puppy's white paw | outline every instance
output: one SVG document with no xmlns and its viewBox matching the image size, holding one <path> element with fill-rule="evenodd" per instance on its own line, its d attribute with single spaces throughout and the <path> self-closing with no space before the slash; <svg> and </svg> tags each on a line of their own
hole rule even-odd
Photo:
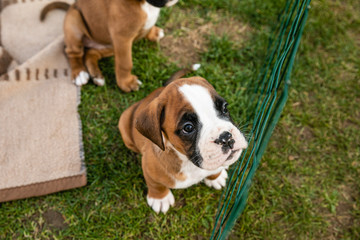
<svg viewBox="0 0 360 240">
<path fill-rule="evenodd" d="M 143 81 L 141 81 L 138 79 L 136 80 L 140 87 L 143 83 L 141 82 Z"/>
<path fill-rule="evenodd" d="M 158 41 L 163 38 L 164 38 L 165 34 L 163 29 L 160 29 L 158 33 Z"/>
<path fill-rule="evenodd" d="M 97 85 L 100 86 L 104 86 L 105 84 L 105 79 L 103 78 L 93 78 L 93 82 Z"/>
<path fill-rule="evenodd" d="M 204 182 L 207 186 L 212 187 L 218 190 L 219 190 L 226 185 L 226 180 L 228 176 L 227 172 L 224 168 L 221 172 L 221 174 L 216 178 L 217 179 L 211 180 L 205 178 Z"/>
<path fill-rule="evenodd" d="M 87 84 L 88 81 L 90 77 L 88 73 L 84 71 L 81 71 L 79 74 L 74 80 L 75 85 L 80 86 Z"/>
<path fill-rule="evenodd" d="M 157 213 L 162 212 L 165 214 L 171 206 L 173 206 L 175 201 L 174 197 L 171 191 L 169 191 L 169 192 L 164 198 L 160 199 L 152 198 L 147 196 L 147 202 L 150 207 Z"/>
</svg>

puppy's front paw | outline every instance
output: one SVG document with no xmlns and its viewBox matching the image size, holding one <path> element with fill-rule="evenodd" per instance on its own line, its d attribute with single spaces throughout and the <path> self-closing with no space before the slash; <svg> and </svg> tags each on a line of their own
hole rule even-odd
<svg viewBox="0 0 360 240">
<path fill-rule="evenodd" d="M 90 77 L 88 73 L 84 71 L 82 71 L 78 74 L 77 74 L 75 78 L 73 78 L 73 83 L 74 81 L 75 85 L 80 86 L 87 84 L 88 81 Z"/>
<path fill-rule="evenodd" d="M 171 191 L 169 191 L 169 192 L 164 198 L 160 199 L 152 198 L 148 196 L 147 197 L 147 202 L 150 207 L 157 213 L 162 212 L 165 214 L 171 206 L 173 206 L 175 201 L 174 197 Z"/>
<path fill-rule="evenodd" d="M 224 168 L 216 179 L 212 180 L 205 178 L 204 182 L 207 186 L 212 187 L 218 190 L 219 190 L 226 185 L 226 180 L 228 176 L 227 172 Z"/>
</svg>

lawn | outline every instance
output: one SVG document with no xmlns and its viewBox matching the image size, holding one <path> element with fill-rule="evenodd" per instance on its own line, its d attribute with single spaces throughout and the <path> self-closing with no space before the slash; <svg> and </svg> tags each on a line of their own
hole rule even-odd
<svg viewBox="0 0 360 240">
<path fill-rule="evenodd" d="M 41 197 L 0 204 L 0 239 L 206 239 L 210 236 L 221 192 L 199 184 L 187 189 L 173 191 L 176 203 L 166 215 L 154 213 L 147 205 L 145 197 L 146 189 L 140 165 L 140 156 L 125 148 L 117 128 L 118 120 L 122 111 L 163 84 L 170 75 L 182 67 L 198 62 L 203 65 L 196 74 L 206 78 L 229 103 L 233 119 L 241 126 L 246 125 L 246 117 L 251 105 L 246 87 L 249 82 L 254 81 L 265 59 L 268 39 L 278 21 L 277 17 L 284 5 L 284 1 L 260 0 L 229 1 L 225 0 L 190 0 L 181 2 L 169 9 L 162 10 L 158 25 L 165 29 L 166 37 L 158 44 L 142 40 L 136 43 L 133 48 L 134 72 L 144 83 L 138 92 L 124 94 L 116 87 L 114 71 L 114 58 L 101 60 L 101 66 L 107 82 L 103 88 L 90 83 L 82 88 L 81 104 L 79 110 L 83 126 L 83 136 L 88 177 L 88 183 L 86 187 Z M 329 1 L 319 0 L 311 2 L 311 8 L 294 66 L 288 101 L 255 176 L 246 208 L 238 220 L 229 238 L 234 239 L 360 239 L 360 22 L 360 0 Z"/>
</svg>

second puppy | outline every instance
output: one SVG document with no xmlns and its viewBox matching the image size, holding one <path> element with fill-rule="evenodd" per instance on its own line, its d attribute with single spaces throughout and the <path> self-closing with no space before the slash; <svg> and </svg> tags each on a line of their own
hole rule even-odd
<svg viewBox="0 0 360 240">
<path fill-rule="evenodd" d="M 86 84 L 91 76 L 95 84 L 100 85 L 105 85 L 104 78 L 98 66 L 98 60 L 104 57 L 115 56 L 115 69 L 117 85 L 125 92 L 133 91 L 138 89 L 141 83 L 136 76 L 131 74 L 132 66 L 132 44 L 136 40 L 144 37 L 152 41 L 157 41 L 165 36 L 163 30 L 155 26 L 161 7 L 170 6 L 174 5 L 178 0 L 78 0 L 72 6 L 64 2 L 53 2 L 47 5 L 42 11 L 40 19 L 44 20 L 48 12 L 54 9 L 62 9 L 67 11 L 64 23 L 64 39 L 66 47 L 65 49 L 69 62 L 72 71 L 71 76 L 75 84 L 79 86 Z"/>
<path fill-rule="evenodd" d="M 192 77 L 190 78 L 182 78 L 173 80 L 164 87 L 159 88 L 142 100 L 134 104 L 122 113 L 119 122 L 119 128 L 125 145 L 131 150 L 142 154 L 142 169 L 148 189 L 147 196 L 147 201 L 154 211 L 166 213 L 170 206 L 174 204 L 174 197 L 170 189 L 186 188 L 203 180 L 206 185 L 219 189 L 225 186 L 227 175 L 227 168 L 237 160 L 242 152 L 248 145 L 244 136 L 232 121 L 227 107 L 227 103 L 206 80 L 200 77 Z"/>
</svg>

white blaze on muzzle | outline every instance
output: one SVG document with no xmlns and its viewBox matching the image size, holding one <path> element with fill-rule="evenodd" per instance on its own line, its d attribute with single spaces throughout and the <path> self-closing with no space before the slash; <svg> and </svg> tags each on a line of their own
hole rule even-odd
<svg viewBox="0 0 360 240">
<path fill-rule="evenodd" d="M 194 109 L 198 117 L 202 127 L 198 136 L 197 148 L 203 160 L 201 164 L 201 168 L 209 170 L 213 170 L 223 166 L 228 166 L 235 162 L 239 157 L 243 149 L 245 149 L 248 145 L 242 133 L 234 126 L 230 120 L 223 119 L 219 117 L 216 111 L 214 101 L 207 88 L 199 85 L 186 85 L 180 86 L 179 90 Z M 224 133 L 226 133 L 226 140 L 223 140 Z M 229 147 L 225 147 L 224 144 L 229 144 Z"/>
</svg>

